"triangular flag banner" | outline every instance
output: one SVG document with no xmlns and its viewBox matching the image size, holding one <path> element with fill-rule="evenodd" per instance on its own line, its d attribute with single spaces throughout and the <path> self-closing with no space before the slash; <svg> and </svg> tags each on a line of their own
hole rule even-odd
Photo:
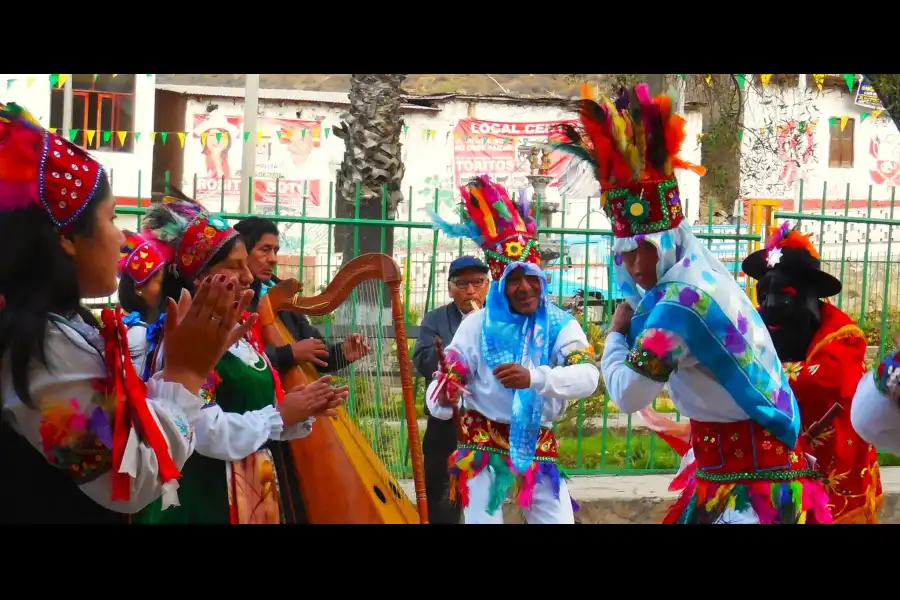
<svg viewBox="0 0 900 600">
<path fill-rule="evenodd" d="M 804 132 L 806 128 L 806 122 L 802 121 L 800 121 L 798 125 L 798 129 L 800 133 L 804 133 Z"/>
<path fill-rule="evenodd" d="M 835 117 L 831 117 L 830 119 L 829 117 L 829 124 L 830 126 L 834 126 L 837 122 L 838 120 L 839 119 Z"/>
<path fill-rule="evenodd" d="M 99 74 L 92 74 L 93 76 L 93 81 L 96 82 L 99 76 Z"/>
<path fill-rule="evenodd" d="M 33 76 L 26 78 L 26 87 L 30 87 L 36 80 L 37 78 Z"/>
<path fill-rule="evenodd" d="M 687 76 L 687 74 L 679 74 L 678 76 L 683 80 L 685 80 Z"/>
<path fill-rule="evenodd" d="M 12 86 L 16 80 L 14 79 L 8 79 L 7 82 L 7 90 L 9 90 Z"/>
<path fill-rule="evenodd" d="M 200 136 L 201 140 L 201 145 L 205 148 L 208 135 L 208 132 L 202 132 Z M 246 141 L 248 134 L 249 136 L 249 132 L 245 132 L 245 139 Z"/>
<path fill-rule="evenodd" d="M 222 132 L 217 132 L 215 133 L 216 141 L 217 143 L 221 143 L 222 137 Z M 162 134 L 165 136 L 167 135 L 168 134 Z M 165 137 L 164 138 L 164 144 L 165 142 Z"/>
<path fill-rule="evenodd" d="M 77 128 L 73 128 L 68 130 L 68 138 L 70 141 L 74 141 L 77 135 L 79 130 Z"/>
<path fill-rule="evenodd" d="M 85 130 L 88 145 L 92 147 L 94 139 L 95 138 L 96 130 Z"/>
<path fill-rule="evenodd" d="M 60 74 L 59 77 L 58 87 L 62 88 L 63 87 L 70 76 L 69 74 Z"/>
<path fill-rule="evenodd" d="M 263 139 L 264 135 L 264 131 L 258 129 L 256 133 L 257 141 L 261 141 Z"/>
<path fill-rule="evenodd" d="M 403 127 L 403 129 L 404 135 L 408 136 L 408 132 L 409 128 L 408 125 L 404 124 Z"/>
<path fill-rule="evenodd" d="M 59 79 L 59 75 L 57 74 L 51 74 L 50 73 L 49 78 L 50 87 L 53 88 L 57 87 L 57 86 Z"/>
<path fill-rule="evenodd" d="M 121 147 L 124 147 L 127 134 L 127 132 L 125 131 L 117 131 L 116 133 Z"/>
<path fill-rule="evenodd" d="M 855 82 L 856 77 L 855 74 L 842 74 L 842 78 L 843 77 L 848 87 L 848 90 L 852 92 Z"/>
<path fill-rule="evenodd" d="M 841 131 L 845 131 L 844 130 L 847 125 L 849 118 L 846 116 L 842 116 L 840 117 Z"/>
<path fill-rule="evenodd" d="M 303 128 L 301 131 L 301 139 L 305 139 L 305 136 L 307 132 L 307 128 Z"/>
<path fill-rule="evenodd" d="M 742 141 L 744 130 L 742 129 L 738 129 L 737 132 L 737 137 L 739 141 Z"/>
<path fill-rule="evenodd" d="M 184 132 L 177 132 L 177 134 L 181 147 L 184 148 L 185 141 L 185 137 L 186 133 Z"/>
<path fill-rule="evenodd" d="M 117 77 L 118 74 L 112 74 L 112 78 L 113 78 Z"/>
<path fill-rule="evenodd" d="M 820 91 L 821 89 L 822 91 L 825 78 L 825 74 L 813 74 L 813 77 L 817 87 Z"/>
<path fill-rule="evenodd" d="M 281 138 L 282 140 L 282 132 L 281 130 L 277 130 L 276 132 L 276 136 L 280 142 Z"/>
<path fill-rule="evenodd" d="M 138 142 L 139 139 L 141 134 L 140 132 L 134 132 L 134 136 L 135 142 Z"/>
<path fill-rule="evenodd" d="M 167 141 L 168 132 L 159 132 L 164 145 L 168 142 Z M 217 134 L 217 136 L 221 136 L 221 134 Z"/>
<path fill-rule="evenodd" d="M 773 74 L 760 74 L 760 78 L 762 85 L 765 89 L 769 85 L 772 75 Z"/>
<path fill-rule="evenodd" d="M 246 142 L 249 140 L 250 132 L 248 131 L 244 131 L 243 134 L 243 141 Z M 201 134 L 201 142 L 204 147 L 206 145 L 205 144 L 207 133 L 205 132 Z"/>
<path fill-rule="evenodd" d="M 712 79 L 711 75 L 708 74 L 704 76 L 704 80 L 705 79 L 707 85 L 711 87 L 712 85 Z"/>
<path fill-rule="evenodd" d="M 325 139 L 328 139 L 330 134 L 331 128 L 329 127 L 325 127 L 324 130 Z"/>
<path fill-rule="evenodd" d="M 872 113 L 868 112 L 864 112 L 860 114 L 860 122 L 864 122 L 870 115 Z"/>
<path fill-rule="evenodd" d="M 746 78 L 746 74 L 736 74 L 735 76 L 737 80 L 739 86 L 742 90 L 744 87 Z"/>
<path fill-rule="evenodd" d="M 49 128 L 50 133 L 55 134 L 57 133 L 57 128 Z"/>
<path fill-rule="evenodd" d="M 884 111 L 883 109 L 876 109 L 872 114 L 873 117 L 876 118 L 881 115 Z"/>
<path fill-rule="evenodd" d="M 102 134 L 102 139 L 104 143 L 108 143 L 111 139 L 112 131 L 103 131 Z"/>
<path fill-rule="evenodd" d="M 157 132 L 150 132 L 151 143 L 155 143 Z"/>
</svg>

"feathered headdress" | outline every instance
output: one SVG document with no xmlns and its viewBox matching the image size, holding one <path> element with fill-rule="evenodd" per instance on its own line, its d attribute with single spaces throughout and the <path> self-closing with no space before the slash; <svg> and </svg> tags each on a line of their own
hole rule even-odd
<svg viewBox="0 0 900 600">
<path fill-rule="evenodd" d="M 65 233 L 94 198 L 103 172 L 102 166 L 81 148 L 44 129 L 33 116 L 15 103 L 0 104 L 0 212 L 19 210 L 33 204 L 42 207 L 58 229 Z"/>
<path fill-rule="evenodd" d="M 119 263 L 119 275 L 129 275 L 137 285 L 143 285 L 168 262 L 170 261 L 173 253 L 171 247 L 153 239 L 148 239 L 136 233 L 127 230 L 123 232 L 127 241 L 121 250 L 121 257 Z"/>
<path fill-rule="evenodd" d="M 810 234 L 802 234 L 799 221 L 793 228 L 789 222 L 785 221 L 779 226 L 769 228 L 769 235 L 763 248 L 751 254 L 743 261 L 742 270 L 751 278 L 759 280 L 772 270 L 779 269 L 801 279 L 812 287 L 817 293 L 819 298 L 827 298 L 838 294 L 842 288 L 841 282 L 831 275 L 821 270 L 821 263 L 819 253 L 812 243 Z"/>
<path fill-rule="evenodd" d="M 683 217 L 674 169 L 689 169 L 702 176 L 706 169 L 680 159 L 677 155 L 685 138 L 685 120 L 672 111 L 672 98 L 666 94 L 651 98 L 648 85 L 640 83 L 630 92 L 623 88 L 614 100 L 604 96 L 595 102 L 593 90 L 587 85 L 582 86 L 582 99 L 579 106 L 582 132 L 569 125 L 562 125 L 561 139 L 552 146 L 587 161 L 593 166 L 602 190 L 601 205 L 612 221 L 616 237 L 625 238 L 640 234 L 656 233 L 677 227 Z"/>
<path fill-rule="evenodd" d="M 459 224 L 451 224 L 432 211 L 428 211 L 437 228 L 450 237 L 466 237 L 476 242 L 484 251 L 492 276 L 496 280 L 501 277 L 507 265 L 513 262 L 528 262 L 540 265 L 539 245 L 535 236 L 536 224 L 524 199 L 517 204 L 512 201 L 507 191 L 502 185 L 491 182 L 489 176 L 483 175 L 474 179 L 465 186 L 460 187 L 463 202 L 457 211 L 461 220 Z"/>
<path fill-rule="evenodd" d="M 212 215 L 195 200 L 186 197 L 165 196 L 161 203 L 154 205 L 144 216 L 143 236 L 160 242 L 170 247 L 173 252 L 173 269 L 178 276 L 189 279 L 197 276 L 207 265 L 210 259 L 220 248 L 238 234 L 220 217 Z"/>
</svg>

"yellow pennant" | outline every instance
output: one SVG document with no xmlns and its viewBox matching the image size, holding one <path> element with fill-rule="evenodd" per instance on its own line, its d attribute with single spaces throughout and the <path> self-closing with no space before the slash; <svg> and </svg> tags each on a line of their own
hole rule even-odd
<svg viewBox="0 0 900 600">
<path fill-rule="evenodd" d="M 127 133 L 126 131 L 117 131 L 116 134 L 121 146 L 124 146 Z"/>
<path fill-rule="evenodd" d="M 156 135 L 157 137 L 157 132 L 153 131 L 155 132 L 150 132 L 150 136 L 152 144 L 153 143 L 155 143 Z"/>
<path fill-rule="evenodd" d="M 89 146 L 93 145 L 93 142 L 96 134 L 96 130 L 85 130 L 85 133 L 87 140 Z"/>
<path fill-rule="evenodd" d="M 186 132 L 177 132 L 177 136 L 179 140 L 181 147 L 184 148 Z"/>
<path fill-rule="evenodd" d="M 822 91 L 825 78 L 825 74 L 813 74 L 813 77 L 817 87 L 820 91 L 821 89 Z"/>
<path fill-rule="evenodd" d="M 840 119 L 840 123 L 841 131 L 844 131 L 849 119 L 848 116 L 841 116 Z"/>
<path fill-rule="evenodd" d="M 57 130 L 57 128 L 49 128 L 50 133 L 55 134 L 56 134 Z"/>
<path fill-rule="evenodd" d="M 32 76 L 26 78 L 26 87 L 30 87 L 34 82 L 36 79 L 36 77 Z"/>
<path fill-rule="evenodd" d="M 712 78 L 710 74 L 708 74 L 704 76 L 706 82 L 708 86 L 712 87 Z"/>
<path fill-rule="evenodd" d="M 201 145 L 205 148 L 208 135 L 208 132 L 202 132 L 200 138 L 201 136 Z"/>
<path fill-rule="evenodd" d="M 264 135 L 264 130 L 258 129 L 256 133 L 257 139 L 257 141 L 261 141 L 263 139 Z"/>
<path fill-rule="evenodd" d="M 63 87 L 70 76 L 69 74 L 59 74 L 59 78 L 57 86 L 57 88 L 61 88 Z"/>
<path fill-rule="evenodd" d="M 877 117 L 883 113 L 884 112 L 883 109 L 878 109 L 874 111 L 873 111 L 872 115 L 873 117 Z"/>
<path fill-rule="evenodd" d="M 760 79 L 762 84 L 764 88 L 768 87 L 769 84 L 772 77 L 772 74 L 760 74 Z"/>
</svg>

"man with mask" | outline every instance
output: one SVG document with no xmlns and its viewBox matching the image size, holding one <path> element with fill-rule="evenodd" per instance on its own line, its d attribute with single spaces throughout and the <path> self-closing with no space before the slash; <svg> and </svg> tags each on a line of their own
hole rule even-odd
<svg viewBox="0 0 900 600">
<path fill-rule="evenodd" d="M 611 98 L 593 99 L 593 90 L 585 89 L 580 111 L 584 135 L 570 126 L 564 129 L 565 141 L 557 146 L 593 164 L 602 189 L 601 203 L 614 228 L 615 281 L 626 301 L 617 308 L 606 340 L 601 366 L 609 395 L 618 408 L 627 414 L 647 409 L 667 384 L 674 405 L 691 420 L 690 445 L 695 470 L 684 481 L 683 491 L 664 521 L 668 523 L 831 523 L 827 495 L 804 455 L 799 441 L 800 419 L 796 401 L 761 317 L 728 271 L 692 232 L 683 215 L 675 169 L 690 169 L 701 175 L 706 171 L 677 157 L 685 135 L 685 120 L 673 111 L 674 99 L 664 95 L 652 98 L 645 83 Z"/>
<path fill-rule="evenodd" d="M 413 362 L 416 369 L 425 379 L 426 388 L 431 383 L 432 377 L 438 368 L 437 349 L 434 338 L 448 341 L 452 339 L 463 319 L 482 307 L 488 290 L 488 268 L 482 261 L 470 256 L 463 256 L 452 261 L 449 267 L 449 292 L 452 302 L 429 312 L 423 318 L 413 352 Z M 449 499 L 450 483 L 447 467 L 448 459 L 457 448 L 457 432 L 452 421 L 437 419 L 429 414 L 426 402 L 425 408 L 428 420 L 423 440 L 423 450 L 426 493 L 428 498 L 429 522 L 433 524 L 460 524 L 461 508 Z"/>
<path fill-rule="evenodd" d="M 771 230 L 764 248 L 747 256 L 742 267 L 747 276 L 758 281 L 757 291 L 760 314 L 770 332 L 776 350 L 798 402 L 803 430 L 822 420 L 833 405 L 840 404 L 842 410 L 827 423 L 810 443 L 810 453 L 816 458 L 815 469 L 822 475 L 834 521 L 839 524 L 877 523 L 877 511 L 883 499 L 876 450 L 859 436 L 851 424 L 851 408 L 854 395 L 865 371 L 866 340 L 862 331 L 846 313 L 825 300 L 841 292 L 841 282 L 821 269 L 818 252 L 808 237 L 786 222 Z"/>
<path fill-rule="evenodd" d="M 503 524 L 502 504 L 512 495 L 523 509 L 529 524 L 574 524 L 574 513 L 566 482 L 558 466 L 558 443 L 551 428 L 570 401 L 588 397 L 596 390 L 599 380 L 592 349 L 576 319 L 549 301 L 546 276 L 541 269 L 535 221 L 524 203 L 514 204 L 504 188 L 483 175 L 461 189 L 465 207 L 460 224 L 450 224 L 431 213 L 437 227 L 452 237 L 470 237 L 483 248 L 493 278 L 484 307 L 462 322 L 439 363 L 438 372 L 425 393 L 429 410 L 435 418 L 454 421 L 461 403 L 466 412 L 458 419 L 460 444 L 449 460 L 454 493 L 461 499 L 466 524 Z"/>
<path fill-rule="evenodd" d="M 369 351 L 367 341 L 358 334 L 350 334 L 344 342 L 333 344 L 326 344 L 322 335 L 308 320 L 304 315 L 291 311 L 280 311 L 278 316 L 294 339 L 295 343 L 278 346 L 266 345 L 265 352 L 275 368 L 282 372 L 301 363 L 311 363 L 322 373 L 333 373 L 364 357 Z M 238 222 L 234 228 L 240 233 L 248 252 L 248 266 L 255 279 L 251 287 L 256 294 L 248 309 L 253 312 L 265 293 L 281 281 L 274 275 L 280 246 L 278 226 L 272 221 L 261 217 L 253 216 Z"/>
</svg>

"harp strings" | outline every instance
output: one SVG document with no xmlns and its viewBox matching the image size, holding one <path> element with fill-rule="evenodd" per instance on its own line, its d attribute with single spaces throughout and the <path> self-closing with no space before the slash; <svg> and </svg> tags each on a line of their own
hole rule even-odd
<svg viewBox="0 0 900 600">
<path fill-rule="evenodd" d="M 392 323 L 390 304 L 384 309 L 385 299 L 391 292 L 381 281 L 369 280 L 359 284 L 332 315 L 331 342 L 344 341 L 350 333 L 360 334 L 369 344 L 369 353 L 337 374 L 334 380 L 337 385 L 347 385 L 351 390 L 345 406 L 347 417 L 355 424 L 383 464 L 382 468 L 396 479 L 409 477 L 406 421 L 397 353 Z"/>
</svg>

